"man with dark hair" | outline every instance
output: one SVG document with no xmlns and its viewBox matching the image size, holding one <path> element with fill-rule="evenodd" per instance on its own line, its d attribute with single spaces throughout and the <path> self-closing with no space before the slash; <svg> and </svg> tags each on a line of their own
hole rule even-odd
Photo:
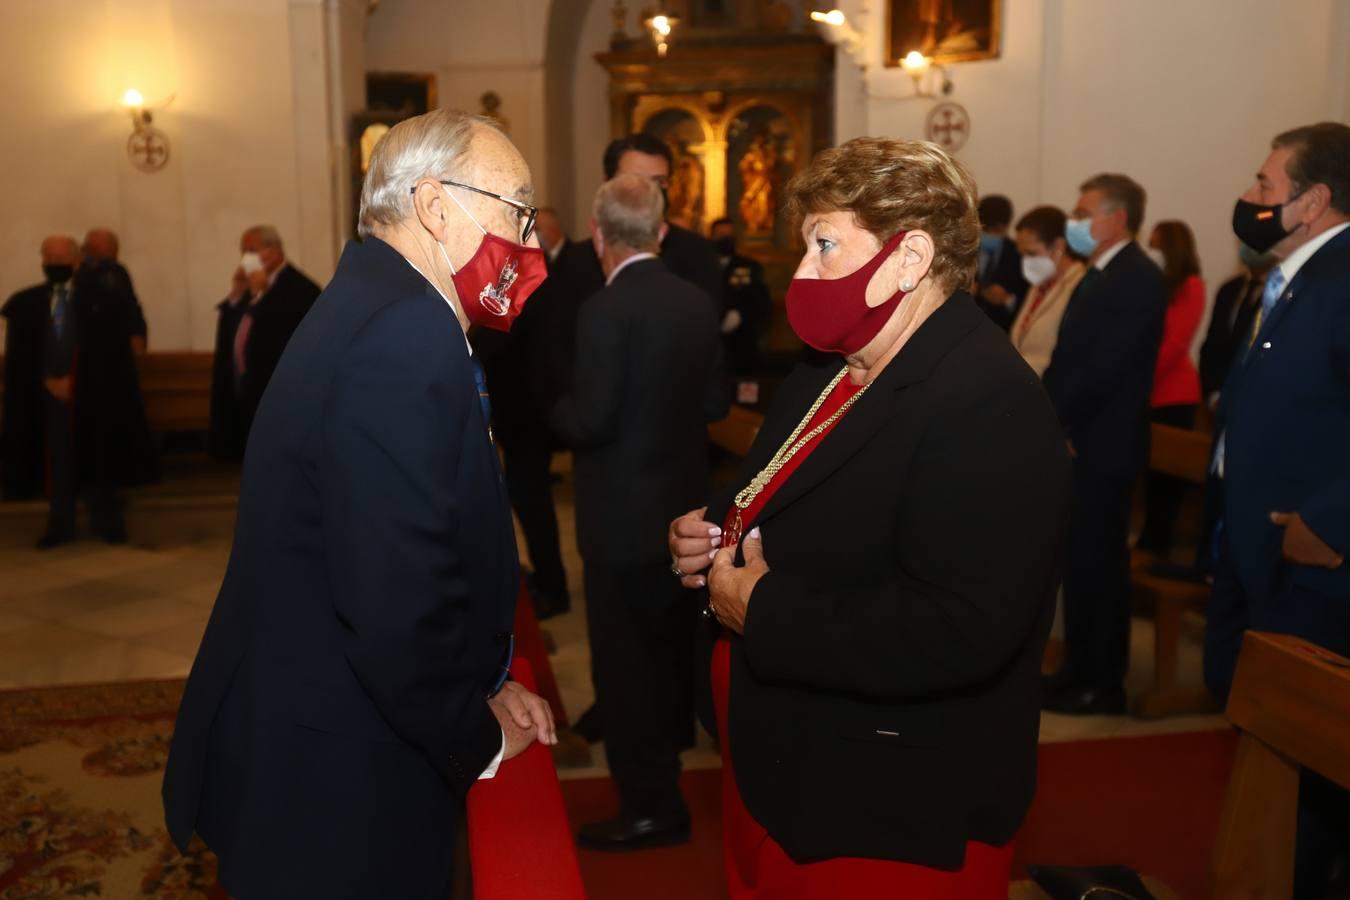
<svg viewBox="0 0 1350 900">
<path fill-rule="evenodd" d="M 1026 297 L 1029 286 L 1021 271 L 1021 256 L 1014 241 L 1008 236 L 1013 217 L 1013 207 L 1010 200 L 1002 195 L 994 194 L 982 198 L 977 206 L 982 231 L 976 294 L 977 303 L 1004 332 L 1009 330 L 1022 300 Z"/>
<path fill-rule="evenodd" d="M 1133 485 L 1148 462 L 1152 379 L 1167 307 L 1167 289 L 1161 272 L 1134 240 L 1144 214 L 1145 193 L 1138 184 L 1124 175 L 1099 175 L 1085 182 L 1065 235 L 1071 250 L 1086 258 L 1089 268 L 1073 294 L 1063 318 L 1057 343 L 1043 379 L 1074 453 L 1074 492 L 1064 580 L 1065 664 L 1048 682 L 1045 708 L 1066 714 L 1123 713 L 1125 709 L 1124 677 L 1128 666 L 1130 616 L 1129 525 Z"/>
<path fill-rule="evenodd" d="M 220 304 L 214 364 L 208 449 L 215 458 L 236 460 L 242 458 L 251 426 L 264 392 L 292 334 L 319 295 L 321 288 L 287 260 L 279 233 L 272 226 L 258 225 L 245 230 L 240 241 L 241 261 L 234 274 L 230 294 Z"/>
<path fill-rule="evenodd" d="M 1345 463 L 1350 440 L 1350 125 L 1323 122 L 1278 135 L 1251 188 L 1236 202 L 1232 224 L 1238 238 L 1258 253 L 1268 251 L 1280 262 L 1270 270 L 1247 342 L 1240 348 L 1224 386 L 1216 416 L 1216 445 L 1212 469 L 1223 481 L 1222 514 L 1206 628 L 1205 681 L 1221 700 L 1228 696 L 1245 629 L 1298 635 L 1346 656 L 1350 654 L 1350 569 L 1344 561 L 1350 550 L 1350 471 Z M 1327 897 L 1331 872 L 1350 857 L 1350 797 L 1329 781 L 1306 771 L 1301 779 L 1294 893 L 1296 900 Z"/>
<path fill-rule="evenodd" d="M 16 293 L 0 309 L 6 322 L 4 410 L 0 420 L 0 492 L 7 500 L 49 495 L 49 520 L 37 548 L 46 550 L 75 538 L 77 496 L 87 497 L 94 531 L 111 544 L 126 542 L 126 530 L 118 487 L 150 480 L 154 458 L 131 347 L 134 313 L 128 295 L 81 269 L 79 247 L 72 237 L 53 235 L 41 243 L 44 283 Z"/>
<path fill-rule="evenodd" d="M 735 375 L 752 374 L 758 366 L 760 337 L 767 329 L 772 313 L 772 301 L 760 262 L 737 253 L 734 224 L 726 217 L 713 221 L 710 227 L 710 237 L 717 248 L 723 273 L 723 309 L 721 323 L 728 372 Z"/>
</svg>

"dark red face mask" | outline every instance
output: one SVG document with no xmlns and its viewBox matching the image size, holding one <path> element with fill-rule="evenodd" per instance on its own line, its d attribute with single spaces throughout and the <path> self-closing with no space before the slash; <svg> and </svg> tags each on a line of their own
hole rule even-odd
<svg viewBox="0 0 1350 900">
<path fill-rule="evenodd" d="M 795 333 L 808 345 L 819 351 L 852 354 L 863 348 L 877 336 L 907 294 L 901 290 L 877 307 L 868 307 L 866 300 L 867 288 L 874 275 L 900 244 L 907 232 L 902 231 L 895 236 L 869 261 L 855 272 L 837 279 L 792 279 L 786 297 L 786 306 L 789 323 Z"/>
</svg>

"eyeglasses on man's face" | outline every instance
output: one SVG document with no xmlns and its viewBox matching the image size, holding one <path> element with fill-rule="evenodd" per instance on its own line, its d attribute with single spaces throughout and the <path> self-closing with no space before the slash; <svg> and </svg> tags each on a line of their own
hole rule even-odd
<svg viewBox="0 0 1350 900">
<path fill-rule="evenodd" d="M 518 219 L 522 224 L 520 240 L 522 244 L 527 243 L 533 234 L 539 210 L 535 207 L 518 200 L 467 184 L 443 179 L 438 182 L 443 185 L 457 187 L 487 196 L 506 204 L 515 209 Z M 410 192 L 415 193 L 417 187 L 413 187 Z"/>
</svg>

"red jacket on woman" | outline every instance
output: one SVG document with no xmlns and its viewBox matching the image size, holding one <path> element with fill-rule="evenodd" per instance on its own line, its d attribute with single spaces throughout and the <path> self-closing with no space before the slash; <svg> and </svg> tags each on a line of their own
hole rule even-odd
<svg viewBox="0 0 1350 900">
<path fill-rule="evenodd" d="M 1152 408 L 1169 406 L 1198 404 L 1201 397 L 1199 375 L 1191 356 L 1191 347 L 1205 310 L 1205 289 L 1203 279 L 1194 275 L 1189 277 L 1176 289 L 1167 309 L 1163 335 L 1155 369 L 1151 401 Z"/>
</svg>

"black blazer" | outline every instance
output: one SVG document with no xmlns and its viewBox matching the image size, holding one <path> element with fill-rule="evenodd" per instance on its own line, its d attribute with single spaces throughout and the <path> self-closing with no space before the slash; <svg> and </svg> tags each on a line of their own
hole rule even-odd
<svg viewBox="0 0 1350 900">
<path fill-rule="evenodd" d="M 1058 341 L 1042 382 L 1078 455 L 1077 464 L 1093 471 L 1120 477 L 1132 477 L 1147 465 L 1150 442 L 1150 402 L 1154 369 L 1163 331 L 1168 292 L 1162 273 L 1135 241 L 1128 242 L 1102 271 L 1091 266 L 1072 296 L 1062 321 Z"/>
<path fill-rule="evenodd" d="M 139 386 L 139 374 L 129 345 L 138 318 L 134 298 L 109 284 L 102 276 L 81 270 L 73 279 L 71 296 L 76 345 L 74 373 L 74 444 L 77 482 L 82 486 L 123 486 L 155 480 L 158 466 Z M 0 316 L 6 318 L 4 407 L 0 415 L 0 497 L 14 500 L 42 495 L 46 483 L 45 380 L 44 344 L 51 322 L 51 285 L 43 284 L 18 292 L 0 307 Z"/>
<path fill-rule="evenodd" d="M 1281 551 L 1283 531 L 1268 520 L 1270 511 L 1297 511 L 1321 539 L 1341 554 L 1350 554 L 1350 467 L 1346 463 L 1350 441 L 1350 232 L 1347 228 L 1305 262 L 1262 327 L 1249 353 L 1240 350 L 1222 392 L 1215 432 L 1224 434 L 1223 541 L 1246 595 L 1265 601 L 1291 582 L 1290 603 L 1263 604 L 1267 630 L 1289 631 L 1343 652 L 1350 652 L 1350 625 L 1344 601 L 1350 596 L 1350 566 L 1329 570 L 1287 564 Z"/>
<path fill-rule="evenodd" d="M 243 307 L 226 301 L 220 303 L 213 372 L 211 447 L 219 458 L 237 458 L 242 456 L 245 442 L 263 395 L 290 338 L 321 292 L 320 286 L 287 262 L 280 271 L 270 289 L 250 306 L 253 322 L 245 349 L 245 374 L 236 393 L 233 360 L 235 335 L 244 311 Z"/>
<path fill-rule="evenodd" d="M 236 533 L 229 565 L 183 698 L 164 781 L 165 818 L 176 845 L 184 849 L 195 828 L 221 858 L 222 882 L 235 897 L 446 897 L 453 835 L 464 795 L 501 746 L 501 731 L 485 699 L 505 660 L 520 577 L 510 510 L 482 411 L 463 332 L 446 300 L 391 247 L 371 238 L 347 244 L 334 279 L 294 335 L 262 402 L 245 457 Z"/>
<path fill-rule="evenodd" d="M 1004 237 L 999 253 L 993 261 L 980 286 L 1000 285 L 1014 298 L 1009 306 L 996 306 L 976 297 L 977 305 L 1005 332 L 1009 331 L 1022 302 L 1026 299 L 1030 286 L 1021 272 L 1021 256 L 1014 241 Z"/>
<path fill-rule="evenodd" d="M 1218 289 L 1207 333 L 1199 353 L 1199 369 L 1204 399 L 1220 391 L 1237 353 L 1246 347 L 1256 311 L 1260 308 L 1261 291 L 1258 286 L 1264 282 L 1255 283 L 1248 275 L 1237 275 L 1225 282 Z"/>
<path fill-rule="evenodd" d="M 669 560 L 665 534 L 671 520 L 701 503 L 708 490 L 708 423 L 726 416 L 728 403 L 722 379 L 722 352 L 716 307 L 706 294 L 670 272 L 659 258 L 632 263 L 581 308 L 577 337 L 578 357 L 575 391 L 561 400 L 552 414 L 555 429 L 575 450 L 577 536 L 581 552 L 587 562 L 622 565 Z"/>
<path fill-rule="evenodd" d="M 1019 828 L 1034 793 L 1039 718 L 1041 657 L 1052 619 L 1069 490 L 1069 457 L 1054 414 L 1035 375 L 966 293 L 957 293 L 939 308 L 748 527 L 760 525 L 769 572 L 752 592 L 743 639 L 733 637 L 729 737 L 738 787 L 750 812 L 798 863 L 844 856 L 899 860 L 947 870 L 961 866 L 967 840 L 1004 845 Z M 843 363 L 835 357 L 799 366 L 782 386 L 734 483 L 709 503 L 709 516 L 720 525 L 735 493 L 762 468 Z"/>
</svg>

